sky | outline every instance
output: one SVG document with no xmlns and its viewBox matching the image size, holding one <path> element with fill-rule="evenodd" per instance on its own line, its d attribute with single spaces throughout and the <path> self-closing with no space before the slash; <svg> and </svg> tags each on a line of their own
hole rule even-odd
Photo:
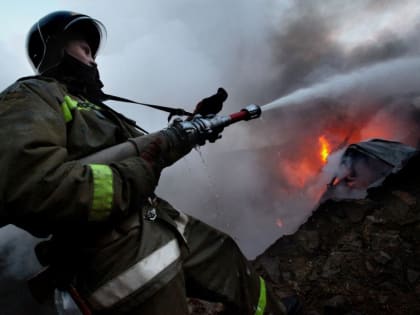
<svg viewBox="0 0 420 315">
<path fill-rule="evenodd" d="M 221 114 L 229 114 L 253 103 L 261 105 L 280 99 L 306 101 L 323 97 L 333 97 L 333 102 L 327 111 L 350 120 L 367 107 L 359 102 L 414 92 L 420 85 L 420 2 L 416 0 L 395 1 L 391 0 L 224 0 L 130 0 L 49 0 L 27 1 L 15 0 L 2 3 L 0 37 L 0 91 L 19 78 L 33 73 L 25 54 L 25 38 L 28 30 L 38 19 L 55 10 L 71 10 L 89 15 L 101 21 L 107 28 L 106 42 L 97 59 L 105 92 L 146 102 L 192 110 L 199 100 L 212 94 L 222 85 L 230 94 Z M 261 150 L 270 150 L 289 143 L 306 143 L 308 135 L 329 123 L 318 114 L 326 112 L 318 109 L 319 102 L 305 112 L 294 107 L 264 112 L 262 119 L 229 127 L 223 133 L 223 138 L 214 144 L 204 146 L 164 172 L 157 192 L 177 207 L 231 234 L 249 258 L 255 257 L 284 233 L 293 232 L 310 212 L 312 205 L 303 198 L 288 199 L 284 194 L 268 202 L 267 186 L 272 157 L 266 160 L 260 160 Z M 134 105 L 111 103 L 114 108 L 135 119 L 139 125 L 151 132 L 168 126 L 166 114 Z M 5 242 L 15 239 L 22 247 L 31 245 L 33 241 L 26 235 L 18 237 L 16 232 L 8 228 L 0 232 Z M 29 273 L 19 262 L 21 252 L 29 252 L 21 248 L 10 260 L 9 265 L 17 266 L 10 274 Z M 275 226 L 275 218 L 280 215 L 286 223 L 282 230 Z M 370 111 L 374 121 L 380 120 L 384 113 Z M 391 106 L 394 117 L 398 119 L 400 111 Z M 405 118 L 398 121 L 400 126 L 405 124 Z M 287 148 L 297 151 L 296 145 Z"/>
</svg>

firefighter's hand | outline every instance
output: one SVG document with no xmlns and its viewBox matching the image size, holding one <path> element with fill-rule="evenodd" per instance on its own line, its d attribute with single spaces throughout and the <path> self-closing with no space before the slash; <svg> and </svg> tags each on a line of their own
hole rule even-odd
<svg viewBox="0 0 420 315">
<path fill-rule="evenodd" d="M 221 133 L 224 129 L 223 118 L 222 116 L 210 115 L 206 117 L 202 117 L 201 115 L 196 115 L 193 119 L 184 121 L 180 120 L 175 120 L 169 130 L 173 129 L 186 141 L 192 146 L 203 145 L 208 141 L 211 142 L 215 142 L 216 140 L 221 138 Z"/>
<path fill-rule="evenodd" d="M 154 165 L 159 169 L 162 169 L 173 164 L 174 163 L 190 152 L 193 147 L 186 139 L 184 134 L 180 134 L 179 131 L 171 128 L 167 128 L 158 132 L 135 138 L 129 139 L 136 147 L 136 149 L 140 157 L 146 161 Z"/>
<path fill-rule="evenodd" d="M 189 121 L 176 120 L 167 128 L 155 133 L 131 139 L 130 140 L 135 146 L 140 157 L 161 169 L 171 165 L 190 152 L 192 148 L 198 145 L 204 145 L 207 141 L 214 142 L 221 137 L 224 126 L 223 116 L 213 116 L 203 117 L 198 115 Z"/>
</svg>

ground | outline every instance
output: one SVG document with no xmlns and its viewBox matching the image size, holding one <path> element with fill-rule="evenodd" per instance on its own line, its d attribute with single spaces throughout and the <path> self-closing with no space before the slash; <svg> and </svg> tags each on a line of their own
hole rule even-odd
<svg viewBox="0 0 420 315">
<path fill-rule="evenodd" d="M 399 173 L 390 175 L 380 187 L 369 190 L 367 198 L 360 200 L 327 201 L 320 205 L 308 220 L 296 233 L 282 237 L 271 246 L 253 262 L 257 270 L 269 281 L 273 283 L 279 296 L 285 296 L 296 292 L 304 304 L 304 314 L 313 315 L 330 314 L 351 315 L 389 314 L 396 315 L 400 314 L 409 315 L 420 314 L 420 184 L 420 156 L 415 156 Z M 191 299 L 192 314 L 218 314 L 221 306 Z"/>
<path fill-rule="evenodd" d="M 292 235 L 284 236 L 258 257 L 254 263 L 257 269 L 277 285 L 279 292 L 294 291 L 300 296 L 305 305 L 305 314 L 394 314 L 420 314 L 420 188 L 418 184 L 420 177 L 420 157 L 413 158 L 403 170 L 388 177 L 381 187 L 370 189 L 366 199 L 356 200 L 327 201 L 321 205 L 298 231 Z"/>
</svg>

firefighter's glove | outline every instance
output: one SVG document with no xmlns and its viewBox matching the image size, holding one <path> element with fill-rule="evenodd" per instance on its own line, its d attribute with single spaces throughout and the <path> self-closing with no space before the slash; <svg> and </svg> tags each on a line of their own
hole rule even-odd
<svg viewBox="0 0 420 315">
<path fill-rule="evenodd" d="M 175 120 L 171 126 L 171 127 L 166 130 L 173 130 L 192 146 L 200 145 L 201 146 L 205 144 L 207 140 L 211 142 L 215 142 L 216 140 L 221 138 L 221 132 L 223 131 L 225 124 L 225 117 L 221 116 L 211 115 L 212 116 L 203 117 L 200 115 L 196 115 L 190 120 Z"/>
<path fill-rule="evenodd" d="M 157 170 L 161 170 L 166 167 L 171 165 L 180 159 L 191 151 L 192 147 L 184 138 L 178 135 L 178 131 L 168 128 L 158 132 L 135 138 L 129 139 L 135 146 L 139 156 L 144 160 L 154 166 Z"/>
<path fill-rule="evenodd" d="M 220 112 L 223 106 L 223 102 L 227 99 L 228 95 L 228 94 L 223 88 L 219 88 L 216 94 L 213 95 L 202 100 L 197 104 L 195 109 L 193 115 L 200 115 L 205 117 L 209 115 L 214 115 Z"/>
</svg>

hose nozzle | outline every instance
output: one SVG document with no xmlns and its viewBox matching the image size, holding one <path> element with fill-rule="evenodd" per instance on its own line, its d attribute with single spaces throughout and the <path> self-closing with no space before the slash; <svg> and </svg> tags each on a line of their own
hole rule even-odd
<svg viewBox="0 0 420 315">
<path fill-rule="evenodd" d="M 240 111 L 246 111 L 248 115 L 247 116 L 244 120 L 249 120 L 253 119 L 258 118 L 260 117 L 262 112 L 261 108 L 258 105 L 252 104 L 245 107 L 245 108 Z"/>
<path fill-rule="evenodd" d="M 240 111 L 236 113 L 231 114 L 230 116 L 231 120 L 230 123 L 234 123 L 243 120 L 247 121 L 253 119 L 260 117 L 262 112 L 260 107 L 258 105 L 252 104 L 247 106 Z"/>
</svg>

